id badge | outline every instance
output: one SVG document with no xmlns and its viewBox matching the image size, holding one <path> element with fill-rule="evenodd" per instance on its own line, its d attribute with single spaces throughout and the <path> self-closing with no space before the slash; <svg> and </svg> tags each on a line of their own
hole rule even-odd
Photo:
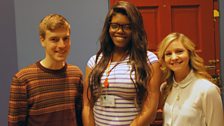
<svg viewBox="0 0 224 126">
<path fill-rule="evenodd" d="M 115 105 L 115 97 L 110 95 L 102 95 L 101 98 L 101 105 L 103 106 L 110 107 L 114 107 Z"/>
</svg>

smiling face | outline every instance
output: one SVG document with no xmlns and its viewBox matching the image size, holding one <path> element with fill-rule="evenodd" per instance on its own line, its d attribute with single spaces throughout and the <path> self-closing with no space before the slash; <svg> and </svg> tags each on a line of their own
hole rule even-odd
<svg viewBox="0 0 224 126">
<path fill-rule="evenodd" d="M 112 40 L 115 46 L 115 49 L 125 49 L 128 45 L 131 39 L 131 29 L 130 22 L 127 16 L 120 13 L 118 13 L 114 15 L 111 20 L 110 24 L 109 33 Z"/>
<path fill-rule="evenodd" d="M 176 40 L 172 42 L 171 42 L 165 51 L 164 57 L 164 61 L 165 61 L 167 67 L 175 73 L 173 74 L 184 74 L 189 72 L 190 70 L 189 62 L 190 60 L 188 51 L 183 45 L 180 41 Z"/>
<path fill-rule="evenodd" d="M 46 55 L 45 60 L 50 64 L 58 64 L 63 63 L 65 62 L 70 50 L 71 43 L 70 38 L 70 33 L 69 29 L 60 28 L 53 31 L 46 30 L 46 34 L 45 38 L 41 37 L 40 36 L 41 41 L 41 45 L 45 48 L 45 53 Z"/>
</svg>

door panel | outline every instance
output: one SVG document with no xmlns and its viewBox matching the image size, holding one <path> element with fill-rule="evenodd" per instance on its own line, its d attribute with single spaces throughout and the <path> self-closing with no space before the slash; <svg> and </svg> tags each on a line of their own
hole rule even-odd
<svg viewBox="0 0 224 126">
<path fill-rule="evenodd" d="M 177 31 L 183 33 L 184 33 L 188 36 L 191 36 L 191 38 L 200 48 L 199 38 L 199 34 L 198 36 L 199 30 L 199 18 L 198 20 L 199 11 L 198 6 L 175 6 L 171 7 L 171 31 Z M 184 25 L 186 27 L 181 27 Z"/>
<path fill-rule="evenodd" d="M 140 10 L 142 14 L 144 22 L 148 22 L 149 23 L 144 23 L 144 27 L 147 28 L 146 31 L 148 38 L 148 46 L 149 50 L 154 51 L 156 51 L 157 46 L 159 41 L 158 38 L 158 30 L 157 32 L 158 28 L 158 7 L 154 6 L 156 7 L 145 8 L 141 7 Z"/>
</svg>

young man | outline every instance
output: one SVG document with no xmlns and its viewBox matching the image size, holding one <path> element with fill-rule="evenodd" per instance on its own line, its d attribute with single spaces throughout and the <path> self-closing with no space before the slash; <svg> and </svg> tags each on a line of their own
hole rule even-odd
<svg viewBox="0 0 224 126">
<path fill-rule="evenodd" d="M 40 23 L 39 27 L 39 31 L 40 41 L 42 46 L 45 50 L 45 58 L 20 70 L 19 72 L 14 75 L 11 85 L 9 106 L 8 121 L 8 126 L 73 126 L 82 125 L 81 115 L 82 101 L 82 87 L 83 82 L 82 78 L 83 76 L 81 70 L 76 66 L 71 65 L 66 63 L 66 59 L 69 53 L 71 44 L 70 37 L 70 25 L 68 21 L 62 16 L 57 14 L 50 14 L 43 19 Z"/>
</svg>

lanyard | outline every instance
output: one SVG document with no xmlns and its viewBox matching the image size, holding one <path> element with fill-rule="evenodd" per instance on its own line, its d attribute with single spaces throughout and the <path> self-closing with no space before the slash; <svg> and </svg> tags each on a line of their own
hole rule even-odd
<svg viewBox="0 0 224 126">
<path fill-rule="evenodd" d="M 122 56 L 122 57 L 110 70 L 110 66 L 112 61 L 112 55 L 108 64 L 105 72 L 106 72 L 106 77 L 104 81 L 104 83 L 103 83 L 105 88 L 109 88 L 109 85 L 108 78 L 111 72 L 115 67 L 121 63 L 121 61 L 125 59 L 127 55 L 126 55 Z"/>
</svg>

